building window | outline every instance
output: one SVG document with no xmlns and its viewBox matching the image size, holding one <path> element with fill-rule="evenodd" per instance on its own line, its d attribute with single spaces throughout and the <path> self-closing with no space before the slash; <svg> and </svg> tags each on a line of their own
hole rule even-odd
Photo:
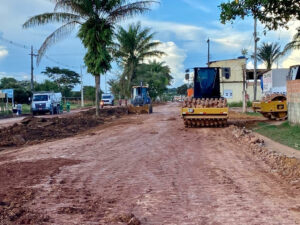
<svg viewBox="0 0 300 225">
<path fill-rule="evenodd" d="M 223 96 L 227 99 L 232 99 L 233 97 L 233 91 L 231 90 L 224 90 L 224 95 Z"/>
</svg>

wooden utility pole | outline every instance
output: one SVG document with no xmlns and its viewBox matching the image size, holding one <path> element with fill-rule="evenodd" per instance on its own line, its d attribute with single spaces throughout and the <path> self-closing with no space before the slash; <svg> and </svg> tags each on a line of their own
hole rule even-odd
<svg viewBox="0 0 300 225">
<path fill-rule="evenodd" d="M 257 36 L 257 19 L 258 18 L 254 17 L 254 43 L 255 41 L 254 48 L 254 101 L 256 100 L 257 96 L 257 43 L 259 40 L 259 38 Z"/>
<path fill-rule="evenodd" d="M 33 46 L 31 46 L 31 54 L 29 54 L 31 57 L 31 92 L 35 91 L 34 90 L 34 78 L 33 80 L 34 72 L 33 59 L 34 55 L 35 57 L 39 55 L 33 53 Z"/>
<path fill-rule="evenodd" d="M 246 113 L 247 111 L 247 104 L 246 93 L 247 95 L 246 88 L 246 68 L 244 64 L 242 68 L 243 70 L 243 113 Z"/>
<path fill-rule="evenodd" d="M 82 68 L 83 66 L 80 67 L 81 71 L 81 107 L 84 107 L 84 101 L 83 86 L 83 79 Z"/>
</svg>

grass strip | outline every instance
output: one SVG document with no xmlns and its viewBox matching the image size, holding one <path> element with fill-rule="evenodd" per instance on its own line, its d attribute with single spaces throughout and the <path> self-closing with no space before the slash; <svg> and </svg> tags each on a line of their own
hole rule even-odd
<svg viewBox="0 0 300 225">
<path fill-rule="evenodd" d="M 295 125 L 295 126 L 289 124 L 289 122 L 285 122 L 280 125 L 271 125 L 267 123 L 263 122 L 259 122 L 256 128 L 254 128 L 254 131 L 273 140 L 282 144 L 288 146 L 297 150 L 300 150 L 300 126 Z"/>
</svg>

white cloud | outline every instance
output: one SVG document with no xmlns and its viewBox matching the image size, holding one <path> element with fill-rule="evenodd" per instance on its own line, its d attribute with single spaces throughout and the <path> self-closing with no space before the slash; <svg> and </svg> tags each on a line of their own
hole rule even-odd
<svg viewBox="0 0 300 225">
<path fill-rule="evenodd" d="M 0 72 L 0 79 L 5 77 L 10 78 L 15 78 L 17 80 L 30 80 L 30 74 L 21 72 L 13 72 L 9 73 L 5 72 Z M 35 74 L 35 77 L 40 77 L 45 75 L 38 75 L 36 76 Z M 44 80 L 45 79 L 40 80 L 39 78 L 38 80 L 34 80 L 39 82 Z"/>
<path fill-rule="evenodd" d="M 4 46 L 0 46 L 0 59 L 3 58 L 8 55 L 8 51 L 7 50 Z"/>
<path fill-rule="evenodd" d="M 211 10 L 205 6 L 206 5 L 200 3 L 199 0 L 183 0 L 183 2 L 184 2 L 193 8 L 198 9 L 205 12 L 211 12 Z"/>
<path fill-rule="evenodd" d="M 142 18 L 141 20 L 143 25 L 150 27 L 155 31 L 157 31 L 160 38 L 161 39 L 167 40 L 173 37 L 172 35 L 175 35 L 175 38 L 179 40 L 184 42 L 184 46 L 187 51 L 194 52 L 202 52 L 203 50 L 200 46 L 206 45 L 206 41 L 209 37 L 213 43 L 220 45 L 212 51 L 219 53 L 231 51 L 238 55 L 242 47 L 249 46 L 249 41 L 251 38 L 251 31 L 243 32 L 237 31 L 228 25 L 224 26 L 218 26 L 214 28 L 209 28 L 198 26 L 170 22 L 158 21 L 154 21 Z"/>
<path fill-rule="evenodd" d="M 299 65 L 300 63 L 300 50 L 293 50 L 289 56 L 282 62 L 282 66 L 285 68 L 289 68 L 291 66 L 295 65 Z"/>
<path fill-rule="evenodd" d="M 247 69 L 254 69 L 254 65 L 252 61 L 249 61 L 246 66 Z M 260 64 L 258 64 L 257 67 L 259 69 L 266 69 L 266 66 L 262 63 Z"/>
<path fill-rule="evenodd" d="M 171 71 L 171 75 L 173 76 L 174 80 L 172 86 L 177 86 L 182 84 L 184 80 L 184 62 L 186 58 L 186 52 L 182 49 L 181 49 L 173 42 L 163 42 L 157 49 L 166 53 L 167 54 L 159 58 L 155 58 L 156 60 L 160 62 L 164 62 L 170 67 Z"/>
</svg>

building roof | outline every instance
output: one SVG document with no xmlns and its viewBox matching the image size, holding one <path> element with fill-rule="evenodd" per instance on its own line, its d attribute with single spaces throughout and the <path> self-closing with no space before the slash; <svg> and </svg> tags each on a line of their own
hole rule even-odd
<svg viewBox="0 0 300 225">
<path fill-rule="evenodd" d="M 210 64 L 213 63 L 227 61 L 240 60 L 246 60 L 246 58 L 236 58 L 234 59 L 229 59 L 221 60 L 211 61 L 209 62 Z"/>
</svg>

